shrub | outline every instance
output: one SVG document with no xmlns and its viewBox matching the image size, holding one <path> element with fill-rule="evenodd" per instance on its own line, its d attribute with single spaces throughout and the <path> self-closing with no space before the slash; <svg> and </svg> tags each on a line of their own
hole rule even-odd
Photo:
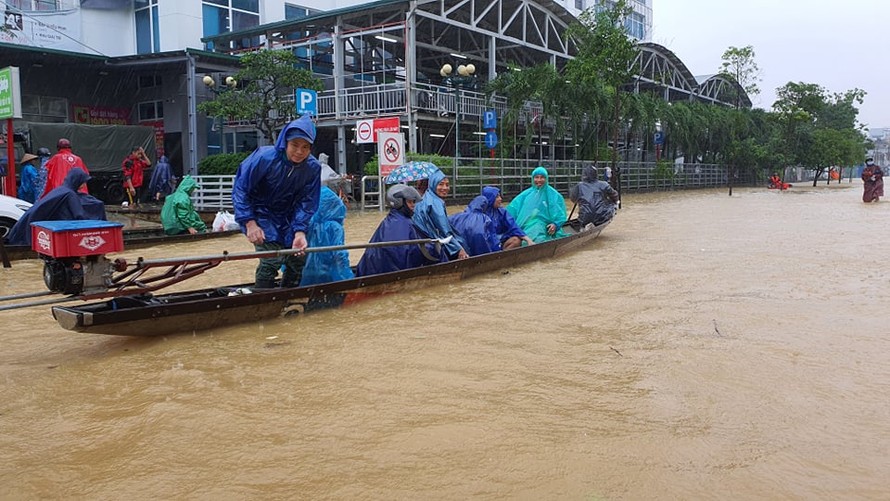
<svg viewBox="0 0 890 501">
<path fill-rule="evenodd" d="M 198 163 L 198 171 L 199 175 L 234 175 L 239 165 L 251 153 L 245 152 L 240 153 L 220 154 L 207 156 Z"/>
</svg>

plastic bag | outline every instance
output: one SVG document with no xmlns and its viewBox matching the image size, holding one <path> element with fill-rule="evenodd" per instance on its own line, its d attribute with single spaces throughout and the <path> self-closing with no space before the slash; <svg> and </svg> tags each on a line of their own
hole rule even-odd
<svg viewBox="0 0 890 501">
<path fill-rule="evenodd" d="M 224 210 L 222 210 L 217 212 L 212 225 L 212 229 L 214 232 L 236 230 L 240 229 L 240 227 L 236 221 L 234 215 Z"/>
</svg>

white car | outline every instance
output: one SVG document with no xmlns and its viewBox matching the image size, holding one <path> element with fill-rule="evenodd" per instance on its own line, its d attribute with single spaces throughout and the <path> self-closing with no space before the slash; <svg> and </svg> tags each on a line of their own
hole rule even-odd
<svg viewBox="0 0 890 501">
<path fill-rule="evenodd" d="M 0 195 L 0 238 L 5 238 L 14 225 L 31 206 L 32 204 L 23 200 L 3 195 Z"/>
</svg>

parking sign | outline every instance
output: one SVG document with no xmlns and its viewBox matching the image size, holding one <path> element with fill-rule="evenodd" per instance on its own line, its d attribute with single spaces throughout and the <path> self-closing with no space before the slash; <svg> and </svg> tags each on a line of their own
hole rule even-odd
<svg viewBox="0 0 890 501">
<path fill-rule="evenodd" d="M 309 89 L 299 89 L 295 89 L 295 102 L 297 115 L 309 114 L 317 117 L 317 95 L 316 91 Z"/>
</svg>

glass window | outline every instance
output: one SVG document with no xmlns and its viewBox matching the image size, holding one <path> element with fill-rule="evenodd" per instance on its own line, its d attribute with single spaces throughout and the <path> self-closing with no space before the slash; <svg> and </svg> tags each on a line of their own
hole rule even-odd
<svg viewBox="0 0 890 501">
<path fill-rule="evenodd" d="M 306 8 L 288 4 L 285 4 L 285 19 L 288 20 L 298 19 L 309 16 L 310 10 Z"/>
<path fill-rule="evenodd" d="M 236 11 L 233 11 L 233 16 L 232 31 L 238 31 L 248 29 L 259 25 L 259 16 L 254 14 L 249 14 Z"/>
<path fill-rule="evenodd" d="M 584 10 L 584 0 L 575 0 L 575 8 L 579 10 Z"/>
<path fill-rule="evenodd" d="M 210 36 L 224 33 L 229 31 L 228 14 L 227 10 L 214 7 L 205 3 L 202 8 L 203 12 L 203 36 Z"/>
<path fill-rule="evenodd" d="M 153 101 L 149 102 L 143 102 L 138 104 L 138 117 L 139 121 L 148 121 L 162 119 L 163 117 L 163 103 L 160 101 Z"/>
<path fill-rule="evenodd" d="M 232 8 L 243 10 L 255 13 L 259 13 L 258 0 L 232 0 Z"/>
</svg>

